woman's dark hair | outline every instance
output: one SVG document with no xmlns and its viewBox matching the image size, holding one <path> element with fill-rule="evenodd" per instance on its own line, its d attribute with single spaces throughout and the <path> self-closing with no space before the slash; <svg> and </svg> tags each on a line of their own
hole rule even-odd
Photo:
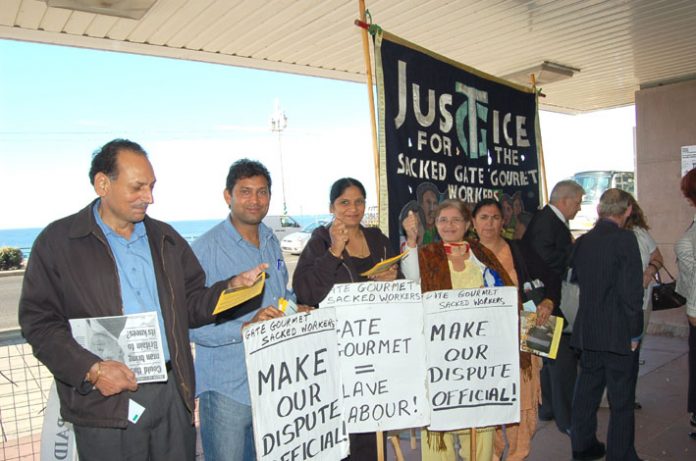
<svg viewBox="0 0 696 461">
<path fill-rule="evenodd" d="M 101 172 L 113 180 L 116 180 L 118 176 L 117 159 L 118 153 L 123 150 L 127 150 L 143 156 L 147 157 L 145 150 L 138 144 L 126 139 L 114 139 L 103 146 L 94 152 L 89 173 L 90 182 L 93 186 L 96 174 Z"/>
<path fill-rule="evenodd" d="M 366 192 L 364 187 L 362 183 L 356 179 L 347 177 L 336 180 L 333 184 L 330 191 L 330 204 L 333 204 L 336 199 L 343 194 L 346 189 L 352 186 L 357 187 L 361 193 L 364 199 L 366 196 Z"/>
<path fill-rule="evenodd" d="M 491 198 L 484 198 L 477 203 L 474 207 L 472 213 L 473 217 L 476 217 L 478 213 L 482 207 L 492 205 L 496 207 L 499 211 L 502 217 L 503 213 L 501 203 L 495 199 Z"/>
<path fill-rule="evenodd" d="M 257 176 L 261 176 L 266 179 L 269 192 L 271 191 L 271 178 L 268 169 L 260 162 L 246 158 L 243 158 L 233 163 L 230 167 L 226 181 L 226 189 L 231 193 L 235 185 L 238 180 Z"/>
<path fill-rule="evenodd" d="M 687 198 L 696 206 L 696 169 L 692 169 L 682 178 L 681 183 L 681 188 L 683 195 Z"/>
</svg>

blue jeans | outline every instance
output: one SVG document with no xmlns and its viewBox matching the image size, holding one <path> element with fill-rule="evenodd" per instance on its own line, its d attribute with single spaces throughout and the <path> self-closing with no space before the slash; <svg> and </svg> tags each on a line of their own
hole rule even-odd
<svg viewBox="0 0 696 461">
<path fill-rule="evenodd" d="M 251 407 L 241 404 L 222 394 L 212 391 L 206 391 L 199 395 L 199 406 L 200 430 L 205 461 L 256 461 L 256 455 L 254 446 Z"/>
</svg>

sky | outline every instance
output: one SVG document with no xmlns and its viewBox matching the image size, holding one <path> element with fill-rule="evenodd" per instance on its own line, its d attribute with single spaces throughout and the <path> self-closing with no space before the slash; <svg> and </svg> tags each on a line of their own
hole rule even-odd
<svg viewBox="0 0 696 461">
<path fill-rule="evenodd" d="M 87 175 L 92 152 L 113 138 L 122 137 L 140 143 L 149 154 L 157 179 L 154 204 L 147 210 L 151 216 L 167 221 L 223 218 L 227 211 L 222 194 L 230 163 L 246 156 L 259 160 L 269 168 L 273 181 L 270 215 L 283 212 L 283 188 L 289 215 L 328 213 L 328 191 L 333 180 L 349 175 L 362 180 L 368 192 L 368 205 L 377 205 L 367 88 L 364 84 L 172 59 L 5 40 L 0 40 L 0 229 L 40 227 L 80 209 L 95 197 Z M 540 111 L 540 119 L 547 178 L 550 185 L 579 171 L 595 169 L 634 170 L 634 106 L 622 108 L 574 116 Z M 272 132 L 270 121 L 277 101 L 288 118 L 287 127 L 280 136 Z M 551 85 L 544 92 L 553 92 Z"/>
</svg>

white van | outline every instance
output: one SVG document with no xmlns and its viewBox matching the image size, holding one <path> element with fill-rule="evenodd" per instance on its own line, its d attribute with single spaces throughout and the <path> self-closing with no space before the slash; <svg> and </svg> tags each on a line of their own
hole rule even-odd
<svg viewBox="0 0 696 461">
<path fill-rule="evenodd" d="M 264 224 L 273 230 L 279 241 L 289 234 L 299 231 L 301 227 L 299 223 L 293 218 L 287 215 L 267 215 L 263 220 Z"/>
</svg>

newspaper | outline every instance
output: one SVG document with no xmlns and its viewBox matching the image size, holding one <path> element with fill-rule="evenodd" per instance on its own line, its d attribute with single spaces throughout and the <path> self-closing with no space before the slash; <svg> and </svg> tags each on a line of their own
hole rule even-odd
<svg viewBox="0 0 696 461">
<path fill-rule="evenodd" d="M 127 365 L 135 374 L 138 383 L 146 383 L 167 381 L 167 372 L 165 363 L 160 329 L 156 311 L 122 316 L 69 319 L 73 336 L 79 344 L 102 359 L 119 361 Z"/>
</svg>

